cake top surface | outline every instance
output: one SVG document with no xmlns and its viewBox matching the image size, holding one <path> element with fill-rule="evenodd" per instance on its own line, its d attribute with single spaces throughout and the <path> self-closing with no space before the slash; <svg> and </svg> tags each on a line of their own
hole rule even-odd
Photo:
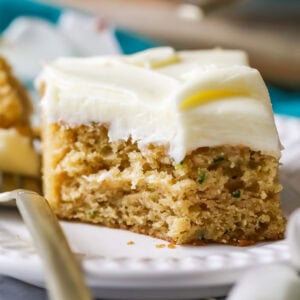
<svg viewBox="0 0 300 300">
<path fill-rule="evenodd" d="M 236 50 L 219 50 L 177 51 L 168 47 L 152 49 L 129 56 L 114 56 L 83 58 L 61 58 L 46 66 L 38 81 L 43 90 L 42 106 L 46 121 L 50 123 L 64 122 L 71 126 L 96 122 L 109 124 L 109 136 L 111 140 L 132 138 L 138 142 L 141 147 L 150 143 L 168 144 L 169 153 L 177 162 L 181 161 L 188 152 L 203 146 L 215 146 L 225 144 L 242 145 L 280 157 L 280 145 L 267 89 L 258 71 L 249 67 L 246 53 Z"/>
</svg>

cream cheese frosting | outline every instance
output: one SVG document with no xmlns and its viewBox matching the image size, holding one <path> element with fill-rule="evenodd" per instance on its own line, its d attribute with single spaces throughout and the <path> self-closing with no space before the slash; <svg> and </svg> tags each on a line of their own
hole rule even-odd
<svg viewBox="0 0 300 300">
<path fill-rule="evenodd" d="M 131 138 L 136 141 L 141 149 L 149 143 L 167 145 L 171 156 L 178 163 L 191 151 L 201 146 L 215 146 L 227 144 L 247 146 L 254 150 L 265 152 L 276 157 L 280 157 L 280 145 L 267 89 L 258 71 L 249 67 L 247 57 L 244 52 L 235 50 L 223 50 L 175 51 L 171 48 L 165 47 L 151 49 L 131 56 L 113 56 L 86 58 L 63 58 L 46 65 L 37 83 L 45 87 L 41 104 L 46 123 L 62 123 L 72 126 L 94 122 L 109 124 L 109 137 L 111 141 Z"/>
<path fill-rule="evenodd" d="M 0 170 L 2 171 L 19 174 L 33 176 L 37 176 L 39 173 L 39 158 L 37 153 L 34 149 L 30 137 L 22 135 L 14 128 L 8 129 L 0 129 Z"/>
</svg>

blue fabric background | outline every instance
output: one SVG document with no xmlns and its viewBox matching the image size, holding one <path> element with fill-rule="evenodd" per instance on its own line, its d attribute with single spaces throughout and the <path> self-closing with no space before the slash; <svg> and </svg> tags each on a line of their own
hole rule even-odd
<svg viewBox="0 0 300 300">
<path fill-rule="evenodd" d="M 62 9 L 37 2 L 33 0 L 0 0 L 0 32 L 4 30 L 15 17 L 22 15 L 34 16 L 44 18 L 54 23 L 59 19 Z M 268 84 L 273 106 L 275 113 L 293 116 L 300 117 L 300 90 L 296 91 L 288 91 Z M 158 43 L 125 31 L 118 28 L 115 32 L 116 37 L 118 40 L 124 53 L 128 54 L 155 46 L 160 44 Z"/>
</svg>

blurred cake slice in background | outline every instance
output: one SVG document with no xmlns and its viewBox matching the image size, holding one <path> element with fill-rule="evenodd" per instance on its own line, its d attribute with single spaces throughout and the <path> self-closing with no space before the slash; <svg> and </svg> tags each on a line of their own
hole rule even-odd
<svg viewBox="0 0 300 300">
<path fill-rule="evenodd" d="M 285 221 L 280 205 L 279 194 L 281 187 L 278 181 L 278 168 L 281 149 L 268 92 L 258 71 L 247 66 L 247 56 L 241 51 L 225 51 L 221 50 L 177 52 L 170 48 L 157 48 L 130 56 L 107 56 L 81 59 L 67 58 L 58 60 L 47 66 L 39 79 L 42 92 L 44 184 L 45 195 L 54 210 L 61 218 L 77 220 L 130 230 L 181 244 L 201 242 L 205 241 L 243 245 L 259 241 L 279 239 L 283 237 Z"/>
<path fill-rule="evenodd" d="M 27 95 L 25 88 L 21 84 L 14 76 L 10 67 L 2 56 L 0 59 L 0 171 L 4 172 L 21 174 L 22 175 L 37 176 L 39 173 L 39 158 L 33 146 L 33 133 L 30 124 L 30 117 L 32 112 L 32 108 L 30 100 Z"/>
</svg>

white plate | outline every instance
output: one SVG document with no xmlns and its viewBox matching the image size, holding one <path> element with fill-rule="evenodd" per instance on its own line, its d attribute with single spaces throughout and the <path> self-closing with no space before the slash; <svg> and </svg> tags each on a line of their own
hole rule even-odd
<svg viewBox="0 0 300 300">
<path fill-rule="evenodd" d="M 81 260 L 89 286 L 93 289 L 95 296 L 110 299 L 192 299 L 225 295 L 232 284 L 248 269 L 260 265 L 276 262 L 289 262 L 289 253 L 285 241 L 264 243 L 244 248 L 218 245 L 198 246 L 176 246 L 175 250 L 167 247 L 168 243 L 157 239 L 124 231 L 79 223 L 61 222 L 73 250 Z M 0 272 L 39 286 L 44 286 L 42 264 L 33 247 L 30 237 L 17 212 L 13 209 L 1 208 L 0 213 Z M 281 117 L 277 119 L 279 130 L 283 143 L 286 147 L 282 159 L 285 164 L 282 168 L 281 178 L 285 188 L 282 196 L 284 210 L 288 214 L 298 206 L 300 198 L 299 194 L 300 170 L 300 124 L 299 120 Z M 166 248 L 157 248 L 157 244 L 165 244 Z M 135 245 L 127 245 L 132 240 Z"/>
</svg>

